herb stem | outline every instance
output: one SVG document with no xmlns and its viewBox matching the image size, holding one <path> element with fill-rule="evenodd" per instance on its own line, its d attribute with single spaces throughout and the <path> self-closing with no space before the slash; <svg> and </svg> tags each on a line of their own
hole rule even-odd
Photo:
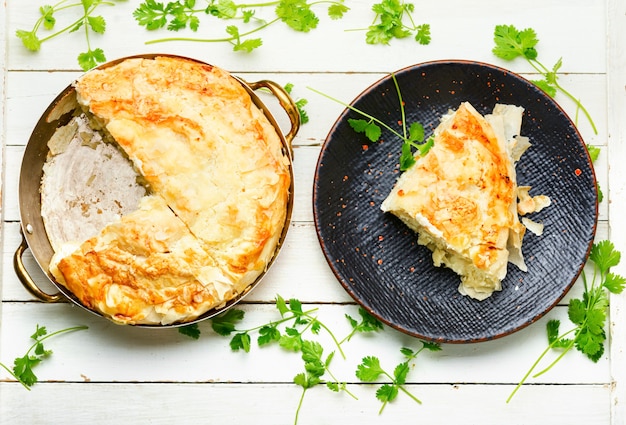
<svg viewBox="0 0 626 425">
<path fill-rule="evenodd" d="M 385 123 L 374 117 L 364 112 L 357 109 L 352 106 L 341 101 L 331 96 L 317 90 L 308 86 L 306 87 L 316 93 L 336 102 L 349 109 L 360 114 L 382 126 L 388 130 L 401 139 L 404 140 L 407 138 L 402 136 L 402 135 Z"/>
<path fill-rule="evenodd" d="M 341 347 L 341 345 L 337 339 L 336 338 L 333 332 L 323 323 L 317 320 L 317 318 L 311 316 L 305 312 L 303 315 L 319 324 L 323 329 L 325 329 L 330 336 L 337 347 L 343 359 L 346 359 L 346 356 L 344 352 Z M 308 326 L 312 325 L 312 321 Z"/>
<path fill-rule="evenodd" d="M 23 387 L 29 391 L 32 389 L 16 375 L 12 370 L 2 363 L 0 361 L 0 366 L 3 368 L 19 382 Z"/>
<path fill-rule="evenodd" d="M 589 122 L 592 127 L 594 134 L 598 134 L 597 128 L 590 114 L 581 102 L 581 101 L 572 95 L 571 93 L 558 83 L 556 76 L 555 76 L 553 84 L 559 90 L 567 97 L 574 102 L 578 109 L 582 110 L 583 114 L 585 115 Z M 545 76 L 545 75 L 550 74 L 550 70 L 543 65 L 539 60 L 526 58 L 527 61 L 536 71 Z"/>
<path fill-rule="evenodd" d="M 294 425 L 297 425 L 298 421 L 298 419 L 301 407 L 302 407 L 304 398 L 307 388 L 303 388 L 295 414 Z"/>
<path fill-rule="evenodd" d="M 152 44 L 166 42 L 176 41 L 197 42 L 231 42 L 239 38 L 247 36 L 255 33 L 279 21 L 279 18 L 275 18 L 275 19 L 264 24 L 254 29 L 244 33 L 239 34 L 238 37 L 234 36 L 223 38 L 212 39 L 208 39 L 188 37 L 172 37 L 157 39 L 149 40 L 144 43 L 147 44 Z"/>
</svg>

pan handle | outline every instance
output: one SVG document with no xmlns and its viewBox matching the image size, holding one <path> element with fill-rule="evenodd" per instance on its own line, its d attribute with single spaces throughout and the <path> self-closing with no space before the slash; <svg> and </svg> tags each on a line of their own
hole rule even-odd
<svg viewBox="0 0 626 425">
<path fill-rule="evenodd" d="M 44 302 L 49 303 L 54 303 L 62 301 L 64 298 L 60 292 L 52 295 L 41 290 L 36 284 L 26 269 L 22 258 L 25 251 L 28 247 L 25 237 L 22 234 L 22 241 L 20 245 L 17 249 L 14 256 L 13 261 L 14 268 L 17 275 L 24 287 L 34 296 Z"/>
<path fill-rule="evenodd" d="M 253 91 L 262 88 L 267 88 L 277 99 L 282 108 L 284 109 L 289 118 L 291 125 L 291 130 L 284 136 L 291 150 L 292 148 L 292 143 L 301 125 L 300 114 L 296 105 L 292 98 L 285 90 L 285 89 L 275 82 L 268 80 L 262 80 L 255 82 L 247 83 Z"/>
</svg>

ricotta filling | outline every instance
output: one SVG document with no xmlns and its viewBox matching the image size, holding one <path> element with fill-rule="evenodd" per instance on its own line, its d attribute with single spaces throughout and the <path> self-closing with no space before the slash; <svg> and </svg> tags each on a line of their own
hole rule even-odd
<svg viewBox="0 0 626 425">
<path fill-rule="evenodd" d="M 116 146 L 105 141 L 99 132 L 91 128 L 89 120 L 84 113 L 75 117 L 66 125 L 57 129 L 48 143 L 49 155 L 43 167 L 43 175 L 40 188 L 41 194 L 41 213 L 48 237 L 55 252 L 67 250 L 63 246 L 69 243 L 73 246 L 98 234 L 107 224 L 119 220 L 121 216 L 137 209 L 139 202 L 146 194 L 146 189 L 139 181 L 139 176 L 132 164 Z"/>
</svg>

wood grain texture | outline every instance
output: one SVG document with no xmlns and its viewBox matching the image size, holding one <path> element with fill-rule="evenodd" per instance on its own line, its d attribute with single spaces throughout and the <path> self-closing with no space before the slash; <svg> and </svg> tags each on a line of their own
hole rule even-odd
<svg viewBox="0 0 626 425">
<path fill-rule="evenodd" d="M 599 127 L 596 135 L 572 102 L 560 94 L 555 98 L 577 125 L 586 142 L 603 148 L 594 169 L 606 199 L 600 206 L 600 220 L 596 240 L 611 238 L 619 250 L 626 253 L 626 225 L 621 217 L 626 209 L 626 120 L 626 4 L 621 0 L 574 0 L 567 3 L 567 19 L 563 2 L 556 0 L 528 0 L 523 6 L 496 0 L 461 1 L 416 3 L 416 21 L 431 23 L 433 42 L 425 47 L 408 40 L 393 40 L 389 46 L 367 46 L 362 28 L 372 22 L 371 6 L 375 1 L 346 1 L 351 10 L 342 20 L 332 21 L 321 7 L 319 28 L 304 35 L 277 24 L 263 33 L 264 47 L 249 55 L 234 53 L 230 45 L 180 42 L 145 44 L 149 40 L 171 34 L 145 31 L 131 17 L 138 2 L 121 2 L 100 9 L 108 24 L 106 34 L 91 37 L 92 46 L 103 48 L 109 59 L 137 53 L 162 52 L 191 56 L 222 67 L 247 80 L 271 79 L 282 85 L 294 83 L 293 97 L 307 99 L 310 122 L 304 125 L 294 141 L 295 198 L 293 218 L 284 249 L 260 286 L 239 307 L 246 312 L 242 326 L 254 326 L 277 318 L 275 295 L 299 298 L 342 338 L 350 331 L 345 313 L 358 317 L 357 308 L 331 272 L 321 252 L 313 224 L 312 203 L 313 178 L 321 146 L 344 106 L 311 92 L 309 86 L 348 103 L 387 73 L 424 61 L 453 58 L 484 61 L 513 70 L 530 79 L 538 76 L 525 61 L 504 62 L 491 54 L 494 25 L 503 24 L 534 28 L 539 35 L 538 56 L 550 67 L 562 56 L 560 83 L 583 101 Z M 69 304 L 46 305 L 36 301 L 21 285 L 13 270 L 12 257 L 20 241 L 17 184 L 23 151 L 33 127 L 48 103 L 80 73 L 75 56 L 86 48 L 81 31 L 48 42 L 38 54 L 26 51 L 14 35 L 17 28 L 31 28 L 42 1 L 8 0 L 0 3 L 0 86 L 2 185 L 2 261 L 0 265 L 0 361 L 10 365 L 14 357 L 23 355 L 37 323 L 54 330 L 85 323 L 90 329 L 50 339 L 48 347 L 55 353 L 35 370 L 41 380 L 29 393 L 0 369 L 0 424 L 81 423 L 109 424 L 117 414 L 129 423 L 154 424 L 178 422 L 292 424 L 301 391 L 292 380 L 303 368 L 300 356 L 272 347 L 258 348 L 254 343 L 250 353 L 231 352 L 227 338 L 215 335 L 207 321 L 199 325 L 203 336 L 196 342 L 172 330 L 150 330 L 120 327 Z M 554 369 L 523 387 L 509 405 L 504 399 L 546 345 L 545 322 L 556 317 L 567 327 L 567 301 L 583 294 L 580 280 L 560 304 L 537 323 L 502 339 L 483 343 L 445 345 L 440 353 L 422 353 L 412 364 L 409 387 L 423 402 L 420 406 L 402 394 L 379 415 L 374 385 L 360 383 L 353 372 L 364 355 L 376 355 L 389 370 L 402 360 L 399 347 L 420 347 L 420 341 L 388 328 L 380 334 L 359 336 L 342 346 L 347 359 L 336 354 L 331 369 L 338 379 L 346 381 L 358 400 L 317 387 L 306 393 L 298 424 L 331 424 L 348 417 L 353 423 L 374 424 L 413 421 L 436 424 L 566 424 L 621 425 L 626 422 L 626 306 L 623 295 L 611 298 L 609 347 L 598 363 L 592 363 L 577 352 L 568 354 Z M 27 250 L 25 261 L 38 285 L 54 291 Z M 223 27 L 204 25 L 199 36 L 223 36 Z M 318 337 L 327 353 L 336 348 L 323 331 Z M 271 97 L 264 97 L 282 125 L 287 125 Z M 623 264 L 615 272 L 626 275 Z"/>
</svg>

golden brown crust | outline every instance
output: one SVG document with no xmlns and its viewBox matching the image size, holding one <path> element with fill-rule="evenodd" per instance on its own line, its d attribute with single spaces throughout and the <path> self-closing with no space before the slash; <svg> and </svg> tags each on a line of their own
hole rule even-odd
<svg viewBox="0 0 626 425">
<path fill-rule="evenodd" d="M 152 192 L 159 195 L 188 230 L 206 255 L 202 262 L 212 261 L 221 280 L 226 280 L 231 289 L 205 303 L 212 306 L 226 301 L 241 292 L 263 272 L 274 255 L 286 218 L 290 184 L 290 164 L 276 131 L 239 82 L 219 68 L 179 58 L 159 57 L 152 59 L 128 59 L 116 65 L 87 73 L 75 83 L 79 103 L 94 114 L 144 177 Z M 170 263 L 153 264 L 156 281 L 170 280 L 172 288 L 187 280 L 186 274 L 173 274 Z M 115 260 L 113 269 L 91 269 L 78 279 L 83 282 L 93 273 L 106 275 L 114 279 L 124 279 L 122 262 Z M 112 248 L 98 253 L 99 257 L 88 264 L 99 264 L 117 252 Z M 127 286 L 140 294 L 150 283 L 147 274 L 144 282 Z M 65 268 L 59 263 L 59 270 L 70 275 L 81 275 L 75 268 Z M 93 252 L 88 250 L 88 242 L 77 255 L 86 258 Z M 158 269 L 167 271 L 165 277 L 158 276 Z M 181 315 L 177 320 L 189 320 Z"/>
</svg>

